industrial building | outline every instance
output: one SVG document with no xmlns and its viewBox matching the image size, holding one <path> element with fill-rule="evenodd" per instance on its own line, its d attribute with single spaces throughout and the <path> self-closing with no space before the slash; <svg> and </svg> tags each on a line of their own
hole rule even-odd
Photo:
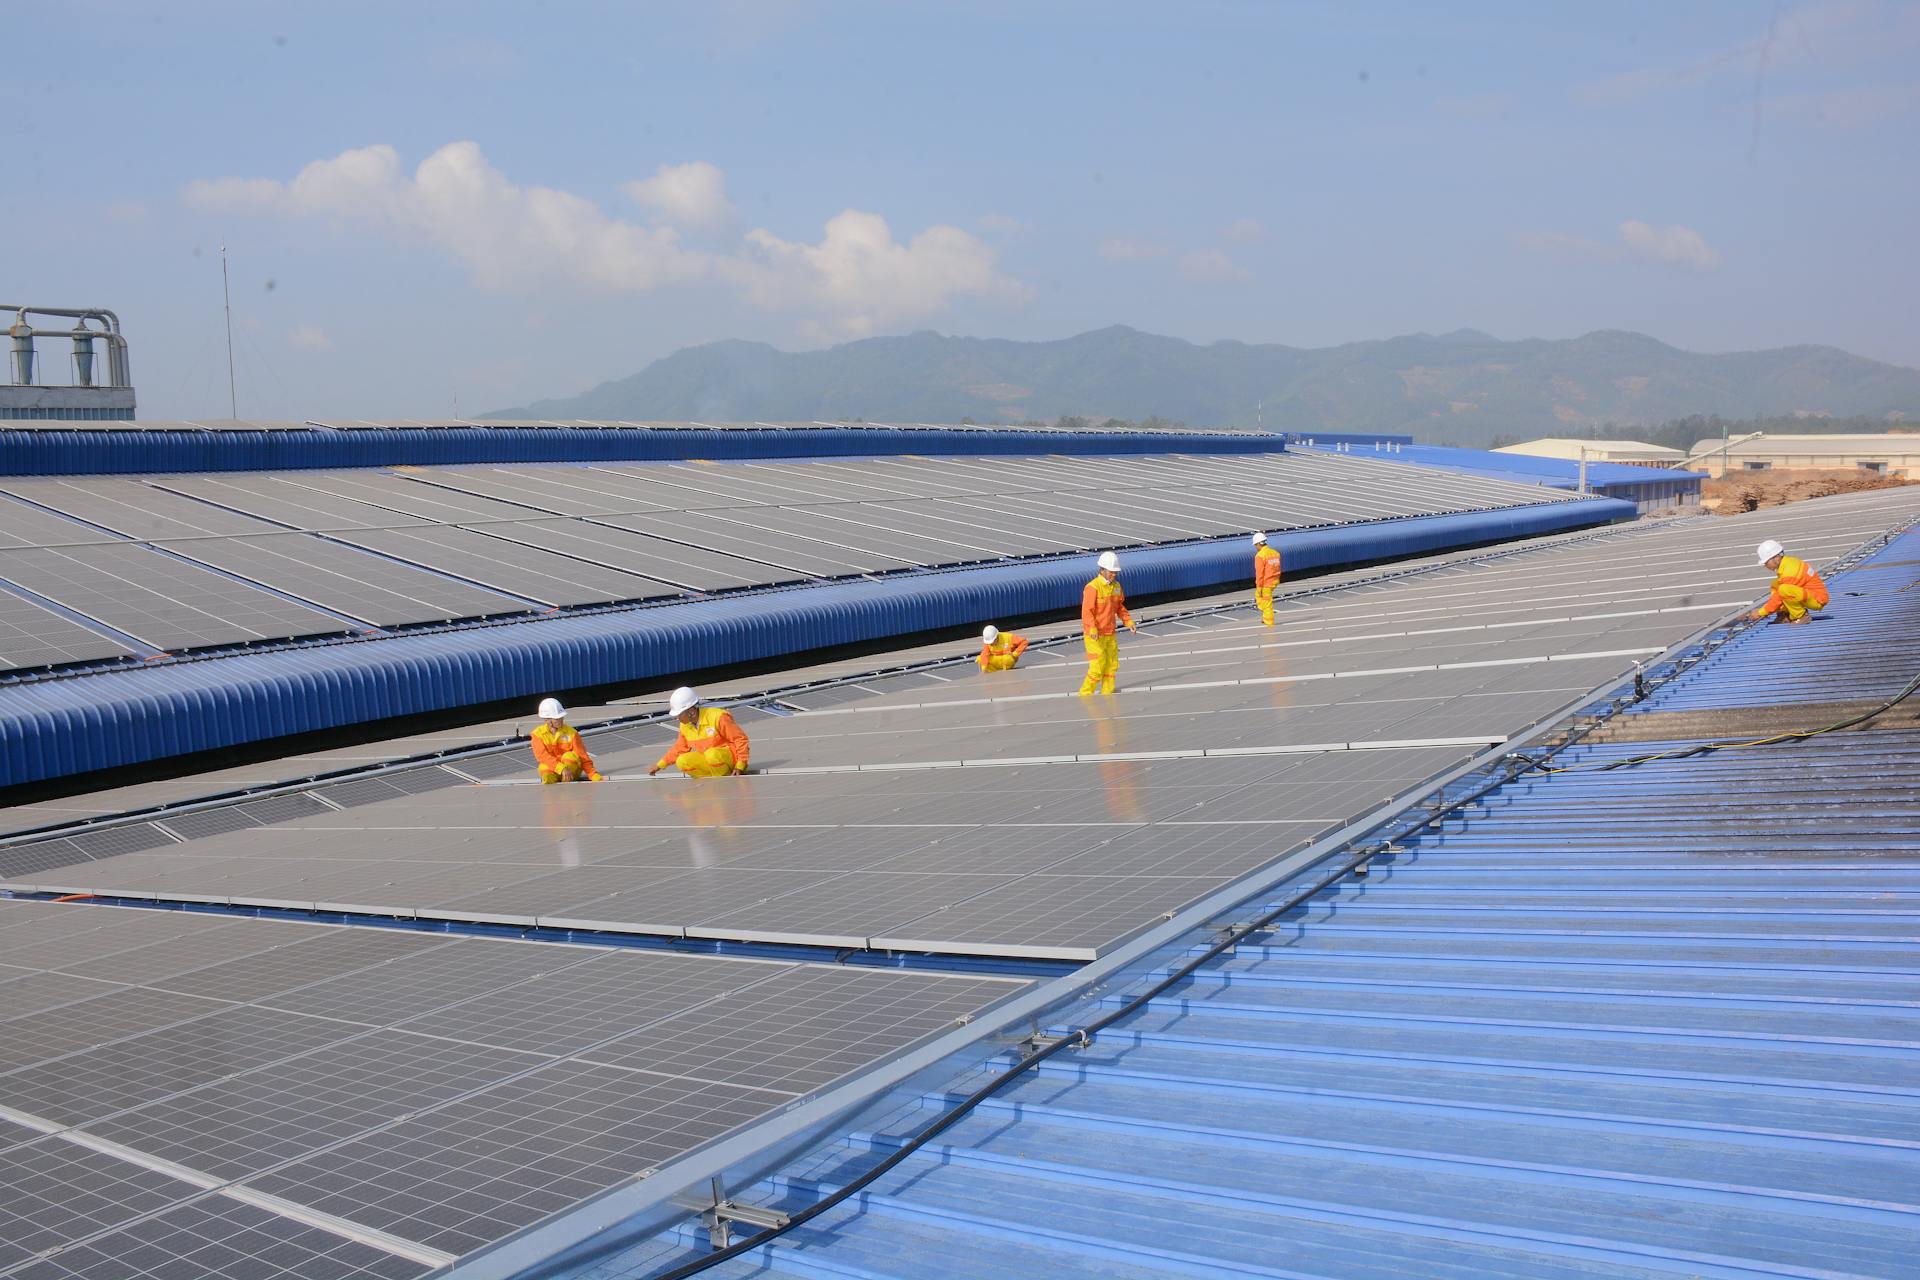
<svg viewBox="0 0 1920 1280">
<path fill-rule="evenodd" d="M 1594 462 L 1662 468 L 1674 467 L 1688 456 L 1680 450 L 1638 441 L 1546 437 L 1516 444 L 1496 447 L 1492 452 L 1575 461 L 1586 458 Z"/>
<path fill-rule="evenodd" d="M 8 352 L 7 376 L 0 384 L 0 420 L 60 422 L 132 420 L 137 405 L 131 379 L 128 346 L 115 313 L 104 309 L 40 307 L 0 303 L 0 319 L 10 312 L 14 320 L 7 326 Z M 55 352 L 68 356 L 63 362 Z"/>
<path fill-rule="evenodd" d="M 1875 435 L 1765 434 L 1732 437 L 1724 445 L 1720 440 L 1704 439 L 1694 445 L 1692 467 L 1716 477 L 1729 472 L 1779 470 L 1860 470 L 1896 478 L 1920 479 L 1920 429 Z"/>
<path fill-rule="evenodd" d="M 0 1277 L 683 1277 L 927 1277 L 1903 1275 L 1920 1252 L 1912 800 L 1919 754 L 1891 701 L 1913 676 L 1920 490 L 1889 490 L 1734 517 L 1635 518 L 1698 493 L 1699 479 L 1623 466 L 1576 493 L 1551 459 L 1237 433 L 974 433 L 935 428 L 201 424 L 145 428 L 0 430 L 0 777 L 17 786 L 0 841 Z M 753 736 L 753 773 L 719 780 L 646 776 L 672 735 L 664 691 L 695 681 Z M 1113 697 L 1079 698 L 1079 590 L 1109 548 L 1137 607 Z M 1827 570 L 1835 601 L 1819 625 L 1728 631 L 1768 584 L 1751 547 L 1770 536 Z M 540 786 L 525 742 L 538 696 L 569 696 L 605 783 Z M 1285 557 L 1274 629 L 1260 627 L 1246 589 L 1255 528 Z M 1817 771 L 1805 824 L 1753 824 L 1785 769 Z M 1016 669 L 987 675 L 973 661 L 983 623 L 1017 623 L 1033 643 Z M 1698 754 L 1702 742 L 1852 721 L 1848 729 L 1786 745 Z"/>
</svg>

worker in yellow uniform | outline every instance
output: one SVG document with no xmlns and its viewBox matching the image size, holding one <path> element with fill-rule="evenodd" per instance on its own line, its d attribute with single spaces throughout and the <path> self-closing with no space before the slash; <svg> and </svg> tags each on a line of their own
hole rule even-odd
<svg viewBox="0 0 1920 1280">
<path fill-rule="evenodd" d="M 1084 587 L 1081 616 L 1089 668 L 1079 692 L 1081 696 L 1090 696 L 1096 692 L 1114 693 L 1118 668 L 1117 623 L 1124 623 L 1130 631 L 1138 631 L 1126 607 L 1124 592 L 1119 585 L 1120 561 L 1114 552 L 1105 552 L 1098 559 L 1098 574 Z"/>
<path fill-rule="evenodd" d="M 673 691 L 669 701 L 670 713 L 678 719 L 679 734 L 674 744 L 648 772 L 650 777 L 674 764 L 687 776 L 705 778 L 747 773 L 750 748 L 749 740 L 729 712 L 722 708 L 703 705 L 697 693 L 692 688 L 682 687 Z"/>
<path fill-rule="evenodd" d="M 1028 646 L 1027 638 L 1013 633 L 1003 633 L 995 626 L 987 625 L 982 632 L 982 647 L 976 661 L 984 672 L 999 672 L 1013 670 Z"/>
<path fill-rule="evenodd" d="M 1257 532 L 1251 536 L 1254 553 L 1254 574 L 1255 600 L 1265 627 L 1274 627 L 1273 601 L 1275 589 L 1281 581 L 1282 565 L 1280 554 L 1269 545 L 1265 532 Z"/>
<path fill-rule="evenodd" d="M 1815 570 L 1803 560 L 1787 554 L 1781 542 L 1770 539 L 1758 544 L 1756 554 L 1760 564 L 1776 574 L 1768 599 L 1749 616 L 1755 621 L 1773 615 L 1775 620 L 1802 625 L 1810 620 L 1811 612 L 1823 609 L 1829 601 L 1828 589 Z"/>
<path fill-rule="evenodd" d="M 597 782 L 603 780 L 577 731 L 566 722 L 567 709 L 555 698 L 546 698 L 539 705 L 537 713 L 543 722 L 532 730 L 531 743 L 541 784 L 584 781 Z"/>
</svg>

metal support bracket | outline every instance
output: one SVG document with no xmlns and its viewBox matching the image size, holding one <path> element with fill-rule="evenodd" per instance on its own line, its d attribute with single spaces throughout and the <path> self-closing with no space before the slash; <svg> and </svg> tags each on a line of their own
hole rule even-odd
<svg viewBox="0 0 1920 1280">
<path fill-rule="evenodd" d="M 1037 1032 L 1032 1033 L 1020 1042 L 1019 1047 L 1024 1057 L 1062 1043 L 1070 1043 L 1072 1047 L 1081 1048 L 1087 1047 L 1091 1042 L 1084 1032 L 1077 1031 L 1068 1035 L 1055 1035 Z"/>
<path fill-rule="evenodd" d="M 738 1203 L 724 1197 L 718 1177 L 711 1182 L 711 1204 L 701 1212 L 701 1221 L 708 1233 L 711 1246 L 714 1250 L 726 1249 L 732 1242 L 732 1226 L 736 1223 L 759 1230 L 770 1230 L 786 1227 L 791 1217 L 784 1212 L 764 1207 Z"/>
</svg>

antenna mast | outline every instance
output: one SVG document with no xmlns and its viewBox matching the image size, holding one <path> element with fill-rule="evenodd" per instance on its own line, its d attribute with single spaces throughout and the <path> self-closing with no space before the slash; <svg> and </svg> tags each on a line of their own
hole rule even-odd
<svg viewBox="0 0 1920 1280">
<path fill-rule="evenodd" d="M 226 341 L 229 370 L 230 418 L 237 419 L 237 401 L 235 389 L 234 362 L 232 338 L 230 294 L 226 247 L 223 240 L 220 247 L 226 327 Z"/>
</svg>

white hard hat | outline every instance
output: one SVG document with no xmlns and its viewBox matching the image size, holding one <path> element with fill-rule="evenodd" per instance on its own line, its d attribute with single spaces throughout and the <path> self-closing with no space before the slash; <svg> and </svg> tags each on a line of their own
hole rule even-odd
<svg viewBox="0 0 1920 1280">
<path fill-rule="evenodd" d="M 1098 560 L 1098 566 L 1100 570 L 1105 571 L 1117 572 L 1121 569 L 1119 559 L 1115 553 L 1109 551 L 1101 554 Z"/>
<path fill-rule="evenodd" d="M 1763 566 L 1773 557 L 1784 554 L 1785 549 L 1781 543 L 1776 540 L 1768 539 L 1759 544 L 1756 550 L 1757 562 Z"/>
<path fill-rule="evenodd" d="M 982 639 L 983 643 L 990 645 L 998 640 L 1000 633 L 998 628 L 992 625 L 987 625 L 982 632 Z"/>
<path fill-rule="evenodd" d="M 670 713 L 675 716 L 679 716 L 699 703 L 700 699 L 696 691 L 689 687 L 684 686 L 674 690 L 670 696 L 669 705 Z"/>
<path fill-rule="evenodd" d="M 540 702 L 537 713 L 541 719 L 560 719 L 565 717 L 567 713 L 565 708 L 558 699 L 549 697 Z"/>
<path fill-rule="evenodd" d="M 1266 544 L 1267 540 L 1267 535 L 1263 532 L 1255 532 L 1252 536 L 1251 540 L 1252 544 L 1257 546 Z"/>
</svg>

